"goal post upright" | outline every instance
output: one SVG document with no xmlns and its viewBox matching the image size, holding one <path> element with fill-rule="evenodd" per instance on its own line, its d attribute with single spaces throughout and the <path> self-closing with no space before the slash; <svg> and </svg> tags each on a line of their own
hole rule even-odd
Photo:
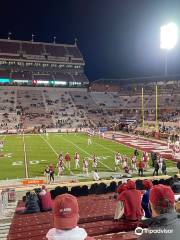
<svg viewBox="0 0 180 240">
<path fill-rule="evenodd" d="M 141 95 L 142 101 L 141 100 L 142 103 L 141 109 L 142 121 L 142 126 L 144 129 L 144 88 L 142 85 L 142 97 Z"/>
</svg>

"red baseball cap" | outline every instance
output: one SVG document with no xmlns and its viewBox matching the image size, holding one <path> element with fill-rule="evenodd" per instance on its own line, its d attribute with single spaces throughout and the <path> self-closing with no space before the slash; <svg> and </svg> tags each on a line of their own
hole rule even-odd
<svg viewBox="0 0 180 240">
<path fill-rule="evenodd" d="M 173 205 L 175 203 L 175 199 L 174 194 L 172 190 L 169 186 L 161 185 L 163 184 L 159 184 L 152 187 L 150 193 L 150 202 L 155 206 L 163 207 L 165 208 L 169 206 L 169 205 Z"/>
<path fill-rule="evenodd" d="M 152 188 L 153 185 L 151 180 L 149 180 L 145 179 L 146 180 L 142 180 L 144 181 L 142 182 L 144 187 L 146 188 L 144 189 L 148 189 L 147 190 Z"/>
<path fill-rule="evenodd" d="M 77 226 L 78 218 L 78 211 L 79 213 L 78 203 L 76 197 L 73 196 L 69 194 L 64 194 L 57 196 L 54 201 L 53 213 L 54 223 L 54 227 L 58 229 L 71 229 Z"/>
<path fill-rule="evenodd" d="M 126 183 L 122 183 L 118 188 L 117 191 L 119 194 L 122 192 L 127 189 L 127 184 Z"/>
<path fill-rule="evenodd" d="M 127 187 L 127 189 L 135 189 L 136 187 L 135 182 L 131 180 L 128 180 L 126 185 Z"/>
</svg>

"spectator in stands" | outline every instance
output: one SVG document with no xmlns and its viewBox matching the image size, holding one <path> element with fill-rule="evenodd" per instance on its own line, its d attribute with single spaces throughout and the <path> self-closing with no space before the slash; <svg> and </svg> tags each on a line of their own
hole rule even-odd
<svg viewBox="0 0 180 240">
<path fill-rule="evenodd" d="M 132 221 L 140 220 L 143 214 L 142 208 L 141 205 L 141 192 L 138 190 L 136 190 L 136 186 L 134 181 L 130 180 L 128 180 L 126 187 L 128 188 L 122 192 L 121 193 L 118 197 L 118 199 L 123 205 L 124 210 L 121 212 L 125 212 L 124 213 L 122 217 L 123 218 L 127 220 Z"/>
<path fill-rule="evenodd" d="M 30 191 L 32 192 L 28 192 L 30 193 L 26 195 L 26 200 L 24 213 L 35 213 L 40 212 L 40 205 L 39 200 L 37 195 L 34 191 Z"/>
<path fill-rule="evenodd" d="M 41 210 L 44 211 L 48 211 L 52 209 L 52 204 L 51 195 L 49 191 L 48 190 L 44 184 L 42 187 L 41 193 L 40 191 L 39 196 L 41 204 Z"/>
<path fill-rule="evenodd" d="M 151 189 L 153 185 L 151 181 L 149 180 L 144 180 L 143 183 L 143 185 L 145 189 L 145 191 L 143 195 L 141 205 L 145 213 L 145 217 L 147 218 L 151 218 L 151 212 L 149 206 L 149 201 L 150 189 Z"/>
<path fill-rule="evenodd" d="M 88 237 L 86 232 L 84 229 L 77 226 L 79 218 L 79 211 L 77 199 L 73 196 L 69 194 L 64 194 L 57 196 L 54 201 L 53 214 L 53 220 L 54 228 L 50 229 L 45 237 L 49 240 L 94 240 L 94 238 L 92 238 Z"/>
<path fill-rule="evenodd" d="M 97 169 L 95 169 L 93 173 L 93 180 L 96 181 L 100 180 L 100 178 L 97 172 Z"/>
<path fill-rule="evenodd" d="M 152 217 L 149 228 L 149 232 L 147 231 L 143 233 L 139 239 L 140 240 L 167 240 L 171 239 L 175 240 L 179 240 L 180 232 L 180 224 L 175 211 L 175 201 L 174 194 L 170 187 L 160 184 L 153 186 L 150 193 L 150 204 L 152 212 Z"/>
<path fill-rule="evenodd" d="M 174 182 L 171 186 L 172 189 L 174 193 L 180 193 L 180 180 L 176 174 L 174 177 Z"/>
<path fill-rule="evenodd" d="M 118 220 L 119 219 L 123 216 L 124 212 L 124 209 L 123 202 L 118 200 L 120 199 L 118 198 L 121 193 L 127 189 L 127 187 L 126 183 L 124 183 L 120 185 L 117 189 L 118 196 L 115 198 L 117 198 L 117 202 L 114 218 L 114 220 Z"/>
</svg>

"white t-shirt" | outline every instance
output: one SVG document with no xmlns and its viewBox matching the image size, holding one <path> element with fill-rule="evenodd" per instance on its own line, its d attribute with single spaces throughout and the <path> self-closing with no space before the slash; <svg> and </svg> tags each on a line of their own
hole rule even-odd
<svg viewBox="0 0 180 240">
<path fill-rule="evenodd" d="M 54 228 L 50 229 L 46 235 L 46 238 L 49 240 L 85 240 L 87 236 L 87 235 L 86 231 L 82 228 L 79 228 L 77 225 L 76 227 L 70 230 L 62 230 Z"/>
</svg>

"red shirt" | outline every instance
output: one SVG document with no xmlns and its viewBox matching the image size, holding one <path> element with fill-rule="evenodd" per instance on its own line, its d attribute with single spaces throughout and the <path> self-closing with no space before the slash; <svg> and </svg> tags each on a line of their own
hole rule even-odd
<svg viewBox="0 0 180 240">
<path fill-rule="evenodd" d="M 49 166 L 50 172 L 54 172 L 54 166 Z"/>
<path fill-rule="evenodd" d="M 71 159 L 69 154 L 66 154 L 65 156 L 65 160 L 68 161 L 72 160 Z"/>
<path fill-rule="evenodd" d="M 124 213 L 125 219 L 130 220 L 140 220 L 143 214 L 142 208 L 141 205 L 141 192 L 139 190 L 133 189 L 128 189 L 124 191 L 118 196 L 118 200 L 122 201 L 124 205 Z"/>
<path fill-rule="evenodd" d="M 52 202 L 50 192 L 46 192 L 46 194 L 44 195 L 40 195 L 41 202 L 42 204 L 42 209 L 44 210 L 48 210 L 52 209 Z"/>
<path fill-rule="evenodd" d="M 143 162 L 139 162 L 138 166 L 140 170 L 141 169 L 144 169 L 145 165 Z"/>
</svg>

